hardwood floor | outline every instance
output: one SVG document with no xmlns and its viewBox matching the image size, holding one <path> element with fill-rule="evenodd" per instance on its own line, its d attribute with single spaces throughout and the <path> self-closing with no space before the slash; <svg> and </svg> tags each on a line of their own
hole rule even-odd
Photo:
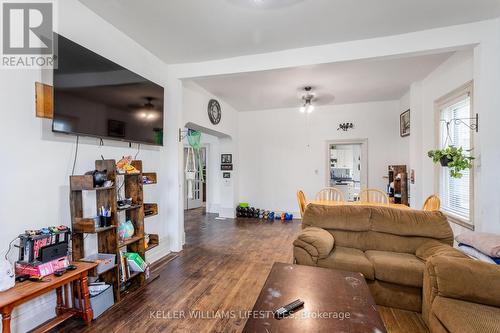
<svg viewBox="0 0 500 333">
<path fill-rule="evenodd" d="M 89 327 L 77 320 L 72 320 L 60 327 L 55 332 L 140 332 L 241 332 L 247 319 L 228 316 L 219 316 L 223 313 L 238 313 L 251 310 L 256 299 L 274 262 L 292 262 L 292 243 L 300 229 L 300 220 L 289 223 L 273 222 L 262 222 L 253 219 L 225 220 L 216 220 L 213 215 L 205 215 L 201 209 L 187 212 L 185 225 L 186 231 L 186 244 L 183 251 L 157 266 L 161 274 L 160 277 L 104 314 Z M 389 332 L 427 332 L 419 314 L 388 308 L 380 308 L 381 314 Z M 191 318 L 190 313 L 204 317 L 202 318 Z"/>
</svg>

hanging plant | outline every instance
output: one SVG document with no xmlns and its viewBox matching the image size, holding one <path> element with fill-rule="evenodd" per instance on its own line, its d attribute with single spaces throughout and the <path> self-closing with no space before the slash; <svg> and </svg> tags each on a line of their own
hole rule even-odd
<svg viewBox="0 0 500 333">
<path fill-rule="evenodd" d="M 450 176 L 454 178 L 462 178 L 462 171 L 468 169 L 472 168 L 472 161 L 474 157 L 469 156 L 464 152 L 462 147 L 447 146 L 446 148 L 437 150 L 432 150 L 428 152 L 428 156 L 433 159 L 433 163 L 440 163 L 444 167 L 450 167 Z"/>
</svg>

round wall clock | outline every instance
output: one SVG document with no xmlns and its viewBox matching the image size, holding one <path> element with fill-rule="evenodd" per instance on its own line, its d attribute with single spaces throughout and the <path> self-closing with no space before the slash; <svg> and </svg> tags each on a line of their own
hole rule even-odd
<svg viewBox="0 0 500 333">
<path fill-rule="evenodd" d="M 208 104 L 208 115 L 210 120 L 213 125 L 218 125 L 221 119 L 221 107 L 218 101 L 214 99 L 211 99 Z"/>
</svg>

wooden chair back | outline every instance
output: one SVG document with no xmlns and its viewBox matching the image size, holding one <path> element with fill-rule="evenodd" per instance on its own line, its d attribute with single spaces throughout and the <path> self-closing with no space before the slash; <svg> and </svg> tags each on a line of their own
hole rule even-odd
<svg viewBox="0 0 500 333">
<path fill-rule="evenodd" d="M 306 206 L 306 198 L 304 192 L 301 190 L 300 189 L 297 193 L 297 199 L 300 212 L 302 218 L 304 215 L 304 214 Z"/>
<path fill-rule="evenodd" d="M 330 187 L 322 189 L 320 192 L 319 191 L 316 195 L 316 200 L 327 201 L 335 201 L 344 202 L 345 200 L 343 193 L 339 190 L 335 188 Z"/>
<path fill-rule="evenodd" d="M 359 194 L 359 198 L 360 202 L 372 203 L 389 204 L 389 199 L 388 195 L 384 192 L 380 190 L 376 189 L 363 189 Z"/>
<path fill-rule="evenodd" d="M 435 195 L 430 195 L 425 201 L 422 209 L 425 211 L 439 211 L 440 209 L 440 201 L 439 197 Z"/>
</svg>

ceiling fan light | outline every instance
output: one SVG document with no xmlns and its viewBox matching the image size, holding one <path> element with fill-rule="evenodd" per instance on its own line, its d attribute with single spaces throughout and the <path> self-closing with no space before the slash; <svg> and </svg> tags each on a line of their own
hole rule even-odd
<svg viewBox="0 0 500 333">
<path fill-rule="evenodd" d="M 307 113 L 312 113 L 314 110 L 314 106 L 311 104 L 310 103 L 307 109 Z"/>
<path fill-rule="evenodd" d="M 299 110 L 301 113 L 305 113 L 306 109 L 306 107 L 305 106 L 301 106 L 299 109 Z"/>
</svg>

